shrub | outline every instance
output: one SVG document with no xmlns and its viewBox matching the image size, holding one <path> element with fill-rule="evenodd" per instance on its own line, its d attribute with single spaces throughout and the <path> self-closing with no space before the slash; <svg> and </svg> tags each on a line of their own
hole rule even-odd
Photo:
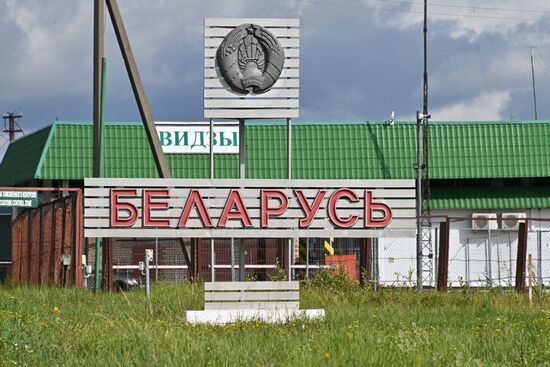
<svg viewBox="0 0 550 367">
<path fill-rule="evenodd" d="M 318 274 L 317 274 L 308 281 L 309 284 L 313 286 L 327 288 L 337 291 L 344 291 L 355 290 L 360 289 L 359 284 L 353 279 L 344 270 L 340 268 L 334 269 L 321 269 Z"/>
<path fill-rule="evenodd" d="M 281 268 L 280 263 L 278 258 L 276 258 L 275 261 L 275 268 L 273 272 L 269 274 L 269 279 L 272 281 L 282 281 L 286 280 L 286 275 L 285 270 Z"/>
</svg>

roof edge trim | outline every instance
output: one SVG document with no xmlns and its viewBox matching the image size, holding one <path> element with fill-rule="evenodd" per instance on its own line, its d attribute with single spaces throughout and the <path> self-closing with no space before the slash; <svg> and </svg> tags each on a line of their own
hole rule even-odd
<svg viewBox="0 0 550 367">
<path fill-rule="evenodd" d="M 41 178 L 41 171 L 43 167 L 46 157 L 46 156 L 51 144 L 51 142 L 56 131 L 56 125 L 55 123 L 51 125 L 51 127 L 46 143 L 43 148 L 37 168 L 34 175 L 34 178 Z"/>
</svg>

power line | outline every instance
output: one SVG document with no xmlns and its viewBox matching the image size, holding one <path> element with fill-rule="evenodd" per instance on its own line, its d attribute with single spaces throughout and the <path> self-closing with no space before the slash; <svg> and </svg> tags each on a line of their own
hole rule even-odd
<svg viewBox="0 0 550 367">
<path fill-rule="evenodd" d="M 420 11 L 399 9 L 387 9 L 356 4 L 344 4 L 313 0 L 295 0 L 301 2 L 319 5 L 345 8 L 349 8 L 370 10 L 388 12 L 393 12 L 415 14 L 424 14 Z M 443 16 L 473 18 L 492 19 L 516 21 L 534 21 L 539 20 L 536 18 L 520 18 L 504 16 L 496 16 L 473 14 L 462 14 L 443 12 L 436 12 L 430 11 L 428 15 L 435 16 Z M 503 11 L 513 11 L 511 10 L 501 9 Z M 550 14 L 550 12 L 544 12 L 544 14 Z M 381 0 L 373 0 L 376 1 L 383 1 Z M 475 9 L 475 6 L 470 8 Z M 491 9 L 496 10 L 497 8 Z M 417 3 L 412 3 L 416 4 L 420 5 Z M 476 8 L 481 9 L 483 8 Z"/>
<path fill-rule="evenodd" d="M 462 9 L 480 10 L 501 11 L 522 13 L 539 14 L 546 15 L 550 14 L 550 11 L 543 10 L 525 9 L 497 8 L 499 7 L 484 7 L 469 5 L 458 5 L 452 4 L 434 3 L 430 3 L 430 7 L 442 7 Z M 424 4 L 420 2 L 397 0 L 370 0 L 373 1 L 387 3 L 395 3 L 413 5 L 421 6 Z"/>
</svg>

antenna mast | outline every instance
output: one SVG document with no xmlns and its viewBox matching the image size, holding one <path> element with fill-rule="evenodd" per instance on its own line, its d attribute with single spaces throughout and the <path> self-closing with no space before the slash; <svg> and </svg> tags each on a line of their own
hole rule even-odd
<svg viewBox="0 0 550 367">
<path fill-rule="evenodd" d="M 531 61 L 532 81 L 533 100 L 534 104 L 534 114 L 535 120 L 538 120 L 537 106 L 536 93 L 535 76 L 534 63 L 534 59 L 533 55 L 534 51 L 534 47 L 531 47 L 530 61 Z"/>
<path fill-rule="evenodd" d="M 433 278 L 433 254 L 430 209 L 429 160 L 429 124 L 428 99 L 427 36 L 428 29 L 427 24 L 427 0 L 424 0 L 423 46 L 423 57 L 424 61 L 423 78 L 423 106 L 422 115 L 417 111 L 417 162 L 416 166 L 417 172 L 417 278 L 417 286 L 420 290 L 425 286 L 431 286 Z"/>
</svg>

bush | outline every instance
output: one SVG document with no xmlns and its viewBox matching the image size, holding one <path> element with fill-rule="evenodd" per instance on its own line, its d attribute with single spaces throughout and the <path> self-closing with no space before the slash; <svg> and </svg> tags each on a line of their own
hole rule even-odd
<svg viewBox="0 0 550 367">
<path fill-rule="evenodd" d="M 319 273 L 312 277 L 308 282 L 310 285 L 318 287 L 327 288 L 336 291 L 347 291 L 360 289 L 359 284 L 353 279 L 344 270 L 340 268 L 334 269 L 320 269 Z"/>
<path fill-rule="evenodd" d="M 286 280 L 286 274 L 285 270 L 281 268 L 280 263 L 278 258 L 276 258 L 275 261 L 275 268 L 273 272 L 268 275 L 270 281 L 282 281 Z"/>
</svg>

